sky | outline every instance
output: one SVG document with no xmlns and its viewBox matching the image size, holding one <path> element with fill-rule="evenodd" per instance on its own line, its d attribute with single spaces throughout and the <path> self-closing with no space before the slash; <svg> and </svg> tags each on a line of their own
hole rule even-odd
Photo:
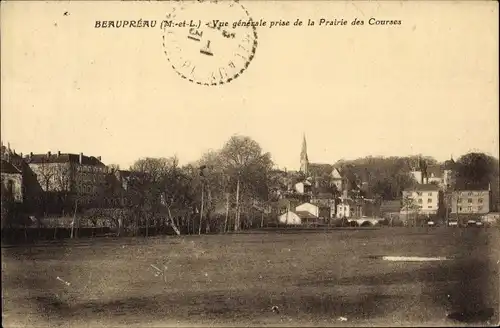
<svg viewBox="0 0 500 328">
<path fill-rule="evenodd" d="M 130 3 L 116 2 L 13 2 L 3 3 L 1 10 L 1 137 L 20 153 L 66 152 L 100 156 L 105 163 L 129 167 L 137 158 L 178 156 L 182 164 L 196 160 L 207 150 L 220 148 L 234 134 L 250 136 L 269 152 L 279 167 L 298 170 L 303 133 L 307 139 L 309 161 L 321 163 L 333 163 L 340 159 L 353 159 L 365 156 L 402 156 L 421 153 L 442 160 L 462 155 L 472 150 L 499 156 L 498 6 L 497 2 L 363 2 L 351 3 L 320 1 L 241 2 L 255 20 L 340 19 L 351 21 L 355 18 L 366 20 L 363 27 L 348 26 L 257 27 L 258 43 L 255 56 L 246 70 L 235 81 L 219 86 L 201 86 L 180 78 L 171 67 L 163 50 L 162 29 L 94 29 L 95 20 L 152 19 L 160 20 L 172 10 L 169 3 L 155 2 Z M 367 21 L 371 18 L 402 20 L 400 26 L 368 26 Z"/>
</svg>

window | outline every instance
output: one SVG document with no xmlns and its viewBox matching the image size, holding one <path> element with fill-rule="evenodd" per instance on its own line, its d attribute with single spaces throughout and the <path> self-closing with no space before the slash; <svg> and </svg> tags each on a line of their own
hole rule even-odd
<svg viewBox="0 0 500 328">
<path fill-rule="evenodd" d="M 427 201 L 428 203 L 432 203 L 432 199 L 430 197 Z"/>
<path fill-rule="evenodd" d="M 429 191 L 428 196 L 432 196 L 432 194 L 434 193 L 430 192 Z"/>
<path fill-rule="evenodd" d="M 472 211 L 472 206 L 468 206 L 468 211 Z"/>
<path fill-rule="evenodd" d="M 420 203 L 422 203 L 422 199 L 419 198 L 418 201 L 418 203 L 422 204 Z"/>
<path fill-rule="evenodd" d="M 478 206 L 478 211 L 482 211 L 483 210 L 483 206 Z"/>
<path fill-rule="evenodd" d="M 422 195 L 422 192 L 417 192 L 417 195 L 420 196 Z"/>
<path fill-rule="evenodd" d="M 428 206 L 429 209 L 433 207 L 432 206 Z"/>
<path fill-rule="evenodd" d="M 469 192 L 468 195 L 471 196 L 472 196 L 472 192 Z"/>
<path fill-rule="evenodd" d="M 468 201 L 468 203 L 472 203 L 473 202 L 471 198 L 469 198 Z"/>
<path fill-rule="evenodd" d="M 459 207 L 459 211 L 462 211 L 462 207 Z"/>
<path fill-rule="evenodd" d="M 481 198 L 479 198 L 478 201 L 478 203 L 483 203 L 483 199 Z"/>
<path fill-rule="evenodd" d="M 458 198 L 457 202 L 460 203 L 462 202 L 462 198 Z"/>
</svg>

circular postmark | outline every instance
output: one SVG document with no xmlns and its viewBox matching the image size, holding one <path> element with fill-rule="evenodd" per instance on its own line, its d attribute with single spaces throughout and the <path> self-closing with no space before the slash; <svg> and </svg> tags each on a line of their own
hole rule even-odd
<svg viewBox="0 0 500 328">
<path fill-rule="evenodd" d="M 174 71 L 181 77 L 194 83 L 210 86 L 228 83 L 240 76 L 248 67 L 255 55 L 257 44 L 256 25 L 249 15 L 247 10 L 236 0 L 228 1 L 206 0 L 191 1 L 176 1 L 174 8 L 163 23 L 163 50 Z"/>
</svg>

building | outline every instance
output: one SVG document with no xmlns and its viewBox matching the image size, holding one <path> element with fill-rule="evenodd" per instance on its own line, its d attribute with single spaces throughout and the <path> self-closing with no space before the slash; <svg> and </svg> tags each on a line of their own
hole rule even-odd
<svg viewBox="0 0 500 328">
<path fill-rule="evenodd" d="M 337 200 L 333 197 L 332 197 L 330 193 L 320 193 L 310 198 L 310 203 L 318 207 L 319 209 L 319 217 L 325 220 L 331 219 L 335 217 Z"/>
<path fill-rule="evenodd" d="M 346 199 L 337 205 L 336 216 L 338 218 L 348 218 L 352 216 L 352 211 L 354 206 L 354 202 L 350 199 Z"/>
<path fill-rule="evenodd" d="M 305 180 L 297 183 L 294 185 L 294 189 L 297 193 L 302 194 L 307 194 L 311 192 L 312 188 L 312 184 L 309 180 Z"/>
<path fill-rule="evenodd" d="M 443 186 L 445 190 L 449 190 L 454 184 L 456 180 L 455 178 L 455 174 L 457 166 L 455 162 L 451 156 L 451 159 L 444 162 L 443 171 Z"/>
<path fill-rule="evenodd" d="M 414 187 L 403 191 L 403 198 L 409 200 L 406 202 L 411 202 L 411 204 L 404 204 L 402 211 L 406 211 L 415 210 L 418 214 L 431 215 L 437 215 L 443 206 L 443 194 L 438 185 L 434 184 L 419 184 Z M 403 204 L 406 201 L 403 200 Z"/>
<path fill-rule="evenodd" d="M 307 211 L 287 211 L 279 216 L 279 220 L 278 218 L 280 224 L 291 225 L 297 225 L 312 224 L 317 223 L 318 219 L 318 217 L 314 216 L 314 215 Z"/>
<path fill-rule="evenodd" d="M 317 218 L 319 217 L 319 207 L 310 203 L 306 203 L 308 202 L 296 206 L 295 211 L 300 212 L 307 212 L 311 214 Z"/>
<path fill-rule="evenodd" d="M 447 190 L 453 185 L 454 181 L 454 173 L 456 169 L 456 164 L 451 156 L 451 159 L 446 161 L 442 164 L 427 165 L 424 161 L 420 160 L 418 167 L 411 172 L 416 182 L 422 184 L 435 184 L 439 186 L 441 190 Z"/>
<path fill-rule="evenodd" d="M 307 178 L 309 175 L 309 162 L 307 152 L 307 146 L 305 134 L 303 136 L 303 140 L 302 147 L 300 155 L 300 172 L 304 174 Z"/>
<path fill-rule="evenodd" d="M 390 220 L 399 219 L 402 207 L 402 204 L 400 199 L 396 199 L 398 200 L 392 200 L 382 201 L 379 208 L 378 209 L 377 214 L 381 217 Z"/>
<path fill-rule="evenodd" d="M 8 161 L 1 159 L 1 175 L 2 193 L 5 192 L 8 197 L 12 197 L 12 200 L 17 203 L 22 203 L 24 200 L 24 189 L 22 172 L 12 164 Z"/>
<path fill-rule="evenodd" d="M 451 214 L 485 214 L 490 212 L 491 196 L 490 190 L 460 190 L 458 191 L 453 191 L 451 194 Z"/>
<path fill-rule="evenodd" d="M 23 159 L 22 153 L 18 154 L 10 146 L 6 147 L 2 143 L 0 150 L 0 155 L 2 162 L 2 177 L 6 193 L 10 188 L 8 184 L 12 184 L 12 190 L 16 203 L 22 203 L 23 210 L 28 210 L 33 209 L 39 206 L 38 200 L 39 201 L 41 193 L 42 192 L 35 175 Z"/>
<path fill-rule="evenodd" d="M 31 153 L 23 158 L 29 167 L 34 173 L 40 186 L 44 193 L 66 195 L 70 203 L 74 203 L 77 199 L 79 206 L 91 206 L 99 200 L 101 192 L 105 187 L 107 181 L 108 169 L 101 161 L 101 157 L 87 156 L 82 153 L 78 154 L 64 153 L 58 152 L 54 154 L 49 151 L 45 154 L 35 154 Z"/>
<path fill-rule="evenodd" d="M 312 182 L 321 184 L 321 179 L 326 179 L 330 183 L 336 186 L 337 191 L 343 190 L 345 187 L 344 178 L 339 168 L 335 168 L 334 166 L 329 164 L 315 163 L 310 163 L 308 158 L 306 138 L 304 134 L 303 138 L 302 147 L 300 155 L 300 172 L 307 178 L 313 178 L 308 182 Z"/>
<path fill-rule="evenodd" d="M 333 168 L 332 172 L 331 173 L 331 177 L 332 183 L 336 186 L 337 190 L 339 190 L 340 191 L 345 189 L 345 185 L 343 176 L 341 172 L 338 168 Z"/>
<path fill-rule="evenodd" d="M 349 198 L 345 198 L 337 205 L 336 218 L 342 218 L 361 217 L 365 215 L 365 204 L 364 200 L 360 199 L 361 200 L 356 200 Z"/>
</svg>

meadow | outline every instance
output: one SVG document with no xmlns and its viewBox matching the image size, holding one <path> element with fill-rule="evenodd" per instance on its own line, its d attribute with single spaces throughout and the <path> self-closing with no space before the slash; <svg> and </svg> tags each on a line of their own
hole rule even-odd
<svg viewBox="0 0 500 328">
<path fill-rule="evenodd" d="M 242 234 L 187 236 L 169 236 L 150 238 L 105 238 L 73 240 L 28 246 L 2 246 L 2 294 L 4 327 L 25 326 L 33 327 L 48 326 L 80 327 L 129 326 L 153 327 L 176 326 L 331 326 L 492 325 L 498 321 L 499 295 L 498 271 L 500 255 L 497 229 L 467 228 L 385 228 L 376 230 L 354 229 L 323 231 L 264 231 Z M 380 259 L 382 255 L 446 257 L 445 261 L 419 262 L 391 262 Z M 486 308 L 493 312 L 491 316 L 462 317 L 461 321 L 450 320 L 448 313 L 483 313 Z"/>
</svg>

